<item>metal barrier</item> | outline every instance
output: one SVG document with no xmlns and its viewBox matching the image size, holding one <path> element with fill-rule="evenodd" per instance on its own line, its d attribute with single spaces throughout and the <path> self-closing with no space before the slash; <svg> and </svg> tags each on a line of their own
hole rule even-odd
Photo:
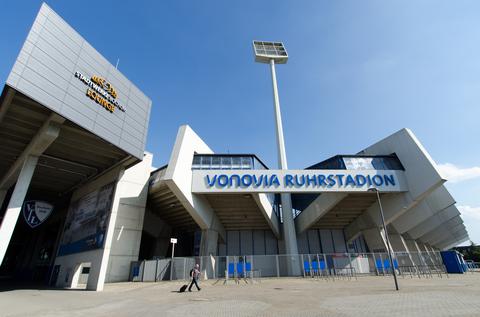
<svg viewBox="0 0 480 317">
<path fill-rule="evenodd" d="M 472 273 L 476 272 L 480 272 L 480 262 L 466 261 L 467 271 L 468 272 Z"/>
<path fill-rule="evenodd" d="M 394 268 L 399 276 L 406 277 L 431 278 L 435 276 L 441 277 L 448 276 L 439 252 L 395 252 L 393 258 L 393 268 L 391 264 L 387 253 L 336 253 L 285 255 L 260 255 L 226 256 L 178 257 L 172 259 L 156 259 L 137 262 L 132 262 L 130 274 L 130 281 L 137 281 L 188 280 L 190 271 L 197 262 L 200 266 L 201 279 L 214 279 L 219 280 L 252 283 L 267 277 L 298 277 L 323 279 L 355 279 L 363 275 L 373 275 L 382 276 L 391 275 Z"/>
</svg>

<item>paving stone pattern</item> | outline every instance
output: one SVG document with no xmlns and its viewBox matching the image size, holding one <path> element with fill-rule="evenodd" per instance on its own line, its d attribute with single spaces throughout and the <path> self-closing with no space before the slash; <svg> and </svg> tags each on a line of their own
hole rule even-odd
<svg viewBox="0 0 480 317">
<path fill-rule="evenodd" d="M 409 278 L 399 279 L 401 291 L 395 292 L 392 277 L 361 277 L 356 280 L 320 280 L 298 278 L 266 279 L 254 284 L 216 283 L 212 281 L 202 281 L 200 292 L 177 293 L 183 282 L 141 283 L 121 283 L 107 285 L 104 292 L 96 292 L 73 290 L 47 290 L 25 289 L 0 292 L 0 316 L 69 316 L 73 317 L 80 316 L 94 317 L 99 316 L 146 316 L 226 316 L 230 317 L 257 316 L 274 316 L 278 317 L 295 316 L 423 316 L 480 316 L 480 273 L 462 275 L 451 275 L 447 278 L 431 278 L 427 279 Z"/>
</svg>

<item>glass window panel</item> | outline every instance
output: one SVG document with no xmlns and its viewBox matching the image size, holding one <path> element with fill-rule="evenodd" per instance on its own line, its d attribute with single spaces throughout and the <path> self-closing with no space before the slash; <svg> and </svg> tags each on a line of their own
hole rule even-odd
<svg viewBox="0 0 480 317">
<path fill-rule="evenodd" d="M 203 169 L 209 169 L 211 165 L 211 157 L 209 156 L 202 156 L 202 162 L 201 164 Z"/>
<path fill-rule="evenodd" d="M 343 159 L 347 170 L 360 170 L 375 169 L 372 164 L 372 158 L 351 157 L 344 157 Z"/>
<path fill-rule="evenodd" d="M 395 170 L 402 170 L 402 167 L 399 161 L 394 157 L 387 157 L 389 158 L 385 158 L 384 162 L 386 169 Z"/>
<path fill-rule="evenodd" d="M 377 170 L 385 170 L 387 169 L 384 163 L 384 158 L 372 158 L 372 166 Z"/>
<path fill-rule="evenodd" d="M 241 169 L 241 157 L 232 157 L 232 169 Z"/>
<path fill-rule="evenodd" d="M 259 170 L 263 170 L 266 168 L 256 159 L 254 159 L 254 169 Z"/>
<path fill-rule="evenodd" d="M 231 157 L 221 157 L 221 168 L 224 169 L 231 169 Z"/>
<path fill-rule="evenodd" d="M 242 167 L 242 169 L 252 169 L 253 167 L 252 161 L 251 157 L 241 157 Z"/>
<path fill-rule="evenodd" d="M 192 169 L 197 169 L 201 168 L 201 157 L 197 156 L 194 156 L 192 164 Z"/>
<path fill-rule="evenodd" d="M 220 169 L 221 158 L 216 156 L 213 156 L 212 159 L 211 168 L 214 169 Z"/>
</svg>

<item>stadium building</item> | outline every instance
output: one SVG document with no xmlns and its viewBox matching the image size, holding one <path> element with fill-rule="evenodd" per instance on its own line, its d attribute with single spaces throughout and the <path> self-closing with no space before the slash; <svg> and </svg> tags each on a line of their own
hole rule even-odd
<svg viewBox="0 0 480 317">
<path fill-rule="evenodd" d="M 385 253 L 388 240 L 394 251 L 406 254 L 444 250 L 467 240 L 468 236 L 454 199 L 444 187 L 444 181 L 431 157 L 410 130 L 403 129 L 352 155 L 338 155 L 301 170 L 270 169 L 254 154 L 216 154 L 188 125 L 180 126 L 168 164 L 158 169 L 152 169 L 152 155 L 144 151 L 152 101 L 112 65 L 47 5 L 43 4 L 6 82 L 0 100 L 0 275 L 4 282 L 13 283 L 23 281 L 73 288 L 80 283 L 92 290 L 102 290 L 104 283 L 132 280 L 132 264 L 139 260 L 168 258 L 172 251 L 171 238 L 176 238 L 175 255 L 185 259 L 198 256 L 216 259 L 229 256 L 267 256 L 285 254 L 285 243 L 297 245 L 299 254 L 340 254 Z M 285 236 L 281 194 L 291 194 L 294 235 Z M 382 229 L 379 201 L 383 207 L 388 238 Z M 218 270 L 218 262 L 209 262 L 214 277 Z M 273 264 L 263 263 L 265 276 Z M 302 274 L 293 269 L 288 275 Z"/>
</svg>

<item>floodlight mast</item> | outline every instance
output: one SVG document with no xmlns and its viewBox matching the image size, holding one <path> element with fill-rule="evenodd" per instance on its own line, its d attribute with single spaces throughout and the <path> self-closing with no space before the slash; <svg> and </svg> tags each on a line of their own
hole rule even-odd
<svg viewBox="0 0 480 317">
<path fill-rule="evenodd" d="M 284 170 L 288 169 L 282 122 L 275 67 L 275 63 L 286 64 L 288 55 L 282 43 L 278 42 L 269 42 L 253 41 L 255 56 L 255 61 L 263 63 L 269 63 L 271 72 L 274 103 L 274 107 L 276 127 L 276 136 L 278 152 L 278 164 L 280 169 Z M 281 199 L 283 222 L 283 230 L 285 245 L 285 253 L 291 256 L 291 267 L 289 264 L 289 274 L 296 275 L 300 273 L 298 262 L 298 249 L 295 226 L 293 216 L 293 211 L 290 193 L 281 193 Z"/>
</svg>

